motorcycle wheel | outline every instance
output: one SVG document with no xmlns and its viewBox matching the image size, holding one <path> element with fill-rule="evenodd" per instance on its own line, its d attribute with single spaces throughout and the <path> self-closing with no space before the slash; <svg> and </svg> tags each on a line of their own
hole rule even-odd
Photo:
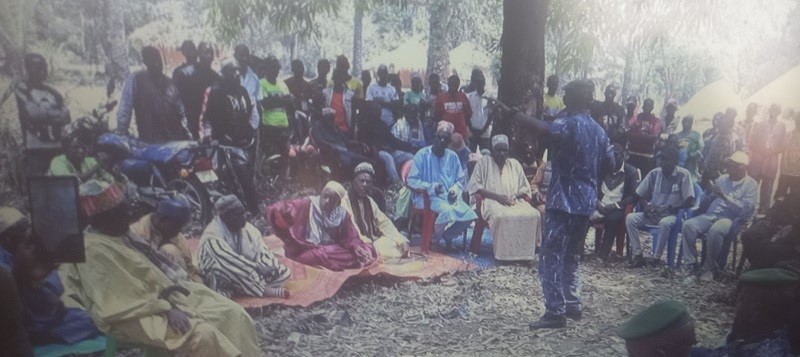
<svg viewBox="0 0 800 357">
<path fill-rule="evenodd" d="M 192 212 L 192 221 L 199 224 L 204 228 L 210 221 L 212 217 L 212 204 L 210 200 L 209 194 L 205 186 L 194 178 L 187 179 L 175 179 L 167 184 L 167 189 L 176 191 L 178 193 L 183 195 L 188 199 Z"/>
</svg>

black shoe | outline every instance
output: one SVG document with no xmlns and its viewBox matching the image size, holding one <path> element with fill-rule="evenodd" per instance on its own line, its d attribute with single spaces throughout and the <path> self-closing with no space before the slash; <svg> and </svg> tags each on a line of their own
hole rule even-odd
<svg viewBox="0 0 800 357">
<path fill-rule="evenodd" d="M 699 275 L 700 271 L 700 265 L 697 263 L 691 263 L 693 264 L 689 264 L 684 267 L 683 268 L 687 275 Z"/>
<path fill-rule="evenodd" d="M 629 266 L 631 268 L 639 268 L 644 267 L 648 264 L 647 263 L 641 254 L 633 257 L 632 261 Z"/>
<path fill-rule="evenodd" d="M 580 321 L 582 318 L 582 310 L 576 308 L 574 309 L 567 309 L 566 314 L 565 312 L 565 317 L 570 319 L 574 321 Z"/>
<path fill-rule="evenodd" d="M 540 319 L 529 324 L 529 330 L 547 329 L 562 328 L 566 327 L 566 316 L 557 316 L 545 314 Z"/>
</svg>

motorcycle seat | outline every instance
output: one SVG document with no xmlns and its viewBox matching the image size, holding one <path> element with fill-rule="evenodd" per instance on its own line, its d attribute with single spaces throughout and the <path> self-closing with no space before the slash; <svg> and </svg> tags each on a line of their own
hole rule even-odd
<svg viewBox="0 0 800 357">
<path fill-rule="evenodd" d="M 133 151 L 133 156 L 138 159 L 156 163 L 167 163 L 173 161 L 177 156 L 181 156 L 194 148 L 198 147 L 197 142 L 191 141 L 176 141 L 166 143 L 149 145 L 134 152 Z M 179 161 L 185 161 L 179 157 Z"/>
</svg>

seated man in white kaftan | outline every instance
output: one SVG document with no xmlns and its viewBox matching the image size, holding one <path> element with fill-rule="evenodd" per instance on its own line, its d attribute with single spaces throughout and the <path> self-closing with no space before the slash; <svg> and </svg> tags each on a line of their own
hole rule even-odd
<svg viewBox="0 0 800 357">
<path fill-rule="evenodd" d="M 277 297 L 288 298 L 288 292 L 283 286 L 291 275 L 291 271 L 277 259 L 273 252 L 265 245 L 260 231 L 244 219 L 246 209 L 240 200 L 234 195 L 227 195 L 220 198 L 215 205 L 217 214 L 202 234 L 199 253 L 199 265 L 206 285 L 226 296 L 239 295 L 259 297 Z"/>
<path fill-rule="evenodd" d="M 477 217 L 476 213 L 461 199 L 463 189 L 465 185 L 465 174 L 457 154 L 447 148 L 455 128 L 450 122 L 440 121 L 438 125 L 433 144 L 418 151 L 414 158 L 412 167 L 407 182 L 411 188 L 424 190 L 428 193 L 431 203 L 431 208 L 438 216 L 436 220 L 433 241 L 444 239 L 448 247 L 451 245 L 452 239 L 462 234 Z M 424 204 L 422 196 L 415 193 L 412 198 L 414 206 L 421 209 Z"/>
<path fill-rule="evenodd" d="M 515 159 L 509 157 L 509 141 L 505 135 L 495 135 L 491 141 L 491 156 L 483 156 L 477 163 L 468 186 L 469 192 L 473 196 L 477 194 L 483 197 L 481 212 L 482 217 L 488 222 L 494 242 L 493 245 L 495 258 L 499 260 L 536 260 L 535 249 L 541 235 L 541 213 L 524 200 L 531 196 L 531 189 L 524 172 L 522 165 Z"/>
</svg>

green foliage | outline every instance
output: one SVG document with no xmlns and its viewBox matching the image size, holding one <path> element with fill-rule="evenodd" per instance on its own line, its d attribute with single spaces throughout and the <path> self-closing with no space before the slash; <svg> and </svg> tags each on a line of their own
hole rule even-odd
<svg viewBox="0 0 800 357">
<path fill-rule="evenodd" d="M 209 22 L 216 29 L 219 36 L 222 40 L 230 41 L 240 35 L 246 24 L 253 22 L 268 22 L 275 30 L 287 33 L 296 33 L 300 38 L 305 39 L 320 35 L 320 27 L 315 25 L 315 20 L 319 15 L 337 14 L 340 8 L 341 2 L 336 0 L 207 0 L 205 5 L 209 10 Z"/>
</svg>

